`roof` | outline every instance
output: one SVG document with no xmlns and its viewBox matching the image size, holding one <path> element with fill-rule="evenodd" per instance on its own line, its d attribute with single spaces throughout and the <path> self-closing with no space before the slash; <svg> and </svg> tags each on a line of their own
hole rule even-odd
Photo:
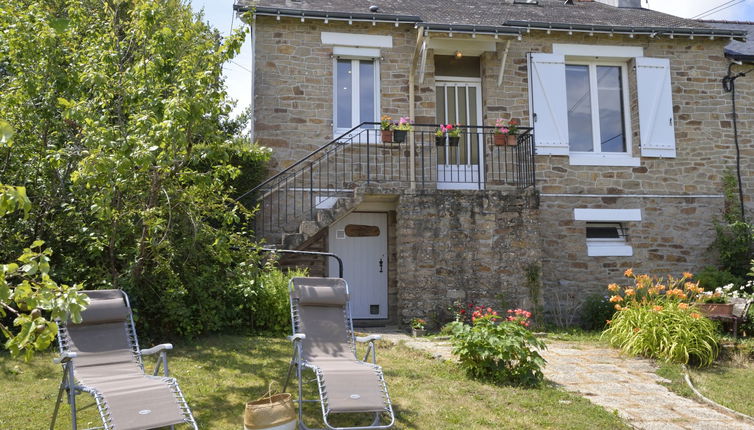
<svg viewBox="0 0 754 430">
<path fill-rule="evenodd" d="M 726 55 L 737 60 L 749 62 L 754 62 L 754 22 L 736 21 L 702 21 L 712 27 L 720 28 L 730 30 L 746 31 L 750 37 L 743 41 L 735 40 L 730 42 L 725 48 Z"/>
<path fill-rule="evenodd" d="M 699 21 L 686 19 L 642 8 L 620 8 L 592 1 L 576 2 L 566 6 L 562 0 L 539 0 L 537 4 L 516 4 L 503 0 L 466 0 L 460 3 L 455 0 L 238 0 L 237 10 L 244 10 L 253 4 L 257 13 L 261 15 L 276 14 L 294 16 L 351 16 L 355 19 L 373 19 L 384 21 L 414 22 L 429 28 L 448 28 L 461 29 L 467 27 L 479 31 L 486 29 L 525 28 L 580 29 L 584 30 L 649 33 L 704 34 L 726 36 L 743 36 L 739 32 L 723 29 L 714 29 Z M 379 6 L 379 10 L 373 14 L 369 8 L 373 5 Z"/>
</svg>

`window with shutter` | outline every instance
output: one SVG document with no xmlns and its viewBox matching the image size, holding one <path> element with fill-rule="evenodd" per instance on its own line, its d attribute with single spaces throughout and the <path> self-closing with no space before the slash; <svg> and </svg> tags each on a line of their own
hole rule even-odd
<svg viewBox="0 0 754 430">
<path fill-rule="evenodd" d="M 641 152 L 643 157 L 657 157 L 672 158 L 676 157 L 676 151 L 670 70 L 670 63 L 668 59 L 659 58 L 637 57 L 636 62 L 637 88 L 639 107 L 641 143 Z"/>
<path fill-rule="evenodd" d="M 568 137 L 569 133 L 568 125 L 565 62 L 565 56 L 557 54 L 531 53 L 530 58 L 531 111 L 536 145 L 536 151 L 538 155 L 568 155 L 569 151 Z"/>
</svg>

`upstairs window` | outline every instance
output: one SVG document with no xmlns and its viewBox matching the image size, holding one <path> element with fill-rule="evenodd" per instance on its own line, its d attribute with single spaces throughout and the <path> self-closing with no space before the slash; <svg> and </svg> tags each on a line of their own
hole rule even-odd
<svg viewBox="0 0 754 430">
<path fill-rule="evenodd" d="M 625 114 L 624 101 L 624 83 L 625 65 L 575 64 L 566 63 L 566 81 L 568 114 L 569 148 L 571 152 L 612 153 L 627 153 L 626 124 L 628 120 Z"/>
<path fill-rule="evenodd" d="M 335 64 L 334 89 L 334 126 L 336 135 L 344 133 L 363 122 L 378 122 L 379 102 L 378 61 L 374 59 L 351 59 L 337 58 Z"/>
</svg>

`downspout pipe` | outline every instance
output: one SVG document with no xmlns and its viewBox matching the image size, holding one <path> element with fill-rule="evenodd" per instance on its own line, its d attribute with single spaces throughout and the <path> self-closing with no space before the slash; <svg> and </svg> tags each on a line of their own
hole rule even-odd
<svg viewBox="0 0 754 430">
<path fill-rule="evenodd" d="M 734 65 L 742 65 L 740 61 L 733 60 L 728 67 L 728 74 L 722 80 L 723 87 L 724 91 L 731 93 L 732 107 L 732 119 L 734 131 L 734 139 L 736 154 L 736 168 L 741 218 L 745 223 L 746 219 L 744 201 L 744 197 L 741 173 L 741 157 L 737 121 L 738 120 L 736 104 L 736 92 L 735 83 L 736 79 L 745 76 L 754 69 L 744 72 L 733 74 L 732 69 Z"/>
<path fill-rule="evenodd" d="M 253 17 L 250 23 L 251 53 L 251 68 L 250 77 L 251 81 L 250 96 L 250 125 L 249 134 L 251 143 L 255 142 L 256 115 L 255 108 L 255 99 L 256 91 L 255 93 L 256 75 L 255 71 L 256 63 L 256 29 L 257 31 L 256 22 L 256 17 Z"/>
</svg>

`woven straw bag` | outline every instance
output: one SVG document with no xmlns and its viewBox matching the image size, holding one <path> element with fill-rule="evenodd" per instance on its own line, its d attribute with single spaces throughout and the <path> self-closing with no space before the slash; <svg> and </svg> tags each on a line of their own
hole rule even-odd
<svg viewBox="0 0 754 430">
<path fill-rule="evenodd" d="M 246 403 L 244 417 L 244 430 L 295 430 L 297 414 L 294 407 L 291 394 L 287 393 L 281 393 L 273 394 L 272 385 L 271 383 L 268 391 L 264 396 L 254 401 Z"/>
</svg>

